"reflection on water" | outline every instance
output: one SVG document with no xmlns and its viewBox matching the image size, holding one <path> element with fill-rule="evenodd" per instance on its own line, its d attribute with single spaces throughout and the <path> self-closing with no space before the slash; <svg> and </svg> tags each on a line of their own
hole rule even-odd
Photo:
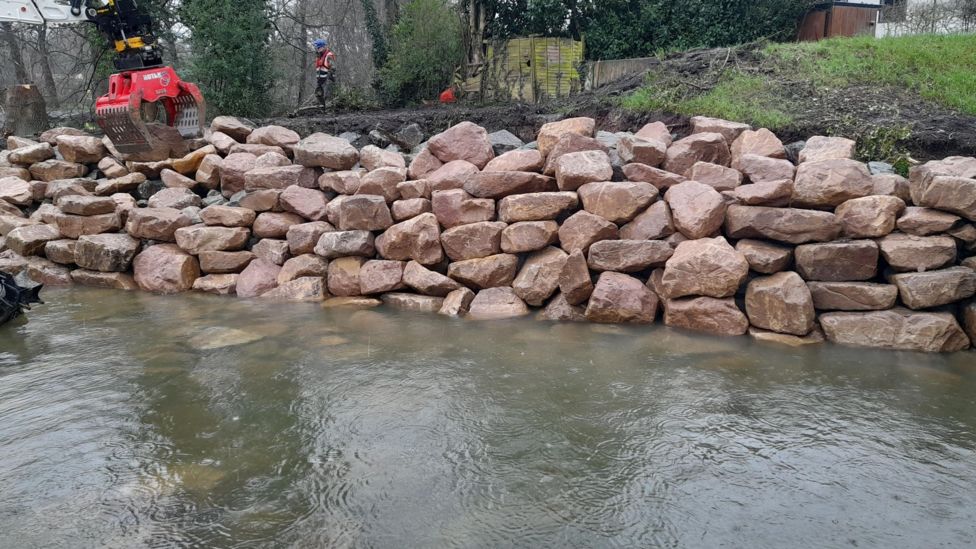
<svg viewBox="0 0 976 549">
<path fill-rule="evenodd" d="M 689 335 L 664 328 L 542 324 L 527 320 L 475 323 L 382 310 L 350 311 L 193 295 L 166 298 L 139 293 L 77 289 L 45 292 L 46 305 L 30 312 L 30 323 L 0 327 L 0 547 L 807 547 L 812 546 L 903 547 L 972 546 L 976 529 L 976 361 L 971 353 L 939 356 L 821 346 L 797 349 Z"/>
</svg>

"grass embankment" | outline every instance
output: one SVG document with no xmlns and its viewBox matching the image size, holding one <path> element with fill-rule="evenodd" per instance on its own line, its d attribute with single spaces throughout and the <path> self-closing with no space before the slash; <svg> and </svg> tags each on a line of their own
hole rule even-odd
<svg viewBox="0 0 976 549">
<path fill-rule="evenodd" d="M 649 74 L 647 85 L 623 100 L 623 108 L 639 111 L 660 111 L 689 115 L 705 115 L 746 122 L 775 130 L 789 126 L 804 116 L 797 104 L 813 96 L 838 96 L 829 92 L 857 86 L 872 85 L 887 87 L 900 93 L 910 93 L 960 113 L 976 116 L 976 35 L 932 36 L 932 35 L 877 39 L 869 37 L 829 39 L 824 41 L 788 44 L 770 44 L 749 52 L 744 58 L 733 51 L 697 75 L 670 69 L 666 59 L 662 64 L 663 69 Z"/>
</svg>

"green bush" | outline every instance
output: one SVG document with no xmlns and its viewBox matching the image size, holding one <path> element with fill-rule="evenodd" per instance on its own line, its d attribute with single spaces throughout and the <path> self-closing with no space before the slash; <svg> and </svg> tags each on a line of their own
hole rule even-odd
<svg viewBox="0 0 976 549">
<path fill-rule="evenodd" d="M 270 90 L 274 79 L 269 42 L 270 33 L 266 0 L 185 0 L 182 6 L 183 21 L 192 31 L 190 42 L 193 53 L 189 80 L 199 84 L 208 103 L 209 114 L 231 114 L 241 116 L 262 116 L 270 111 Z"/>
<path fill-rule="evenodd" d="M 458 14 L 446 0 L 411 0 L 405 6 L 391 33 L 391 42 L 387 60 L 380 71 L 379 91 L 386 103 L 401 104 L 423 99 L 435 98 L 451 81 L 455 68 L 462 63 L 464 54 L 461 37 L 461 26 Z"/>
</svg>

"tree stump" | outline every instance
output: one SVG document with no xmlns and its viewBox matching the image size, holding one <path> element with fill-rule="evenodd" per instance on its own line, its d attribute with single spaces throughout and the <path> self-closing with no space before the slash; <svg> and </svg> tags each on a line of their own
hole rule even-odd
<svg viewBox="0 0 976 549">
<path fill-rule="evenodd" d="M 49 122 L 44 99 L 38 87 L 33 84 L 11 86 L 6 90 L 5 103 L 5 120 L 3 130 L 3 135 L 31 136 L 39 134 L 49 128 Z"/>
</svg>

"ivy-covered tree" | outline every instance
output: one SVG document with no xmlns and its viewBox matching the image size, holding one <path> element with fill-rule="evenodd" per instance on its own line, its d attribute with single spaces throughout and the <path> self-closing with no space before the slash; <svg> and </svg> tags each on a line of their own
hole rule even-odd
<svg viewBox="0 0 976 549">
<path fill-rule="evenodd" d="M 207 100 L 210 114 L 222 113 L 245 116 L 259 116 L 271 111 L 270 92 L 274 79 L 269 43 L 270 31 L 267 0 L 185 0 L 182 9 L 182 19 L 191 32 L 190 80 L 199 84 Z"/>
</svg>

